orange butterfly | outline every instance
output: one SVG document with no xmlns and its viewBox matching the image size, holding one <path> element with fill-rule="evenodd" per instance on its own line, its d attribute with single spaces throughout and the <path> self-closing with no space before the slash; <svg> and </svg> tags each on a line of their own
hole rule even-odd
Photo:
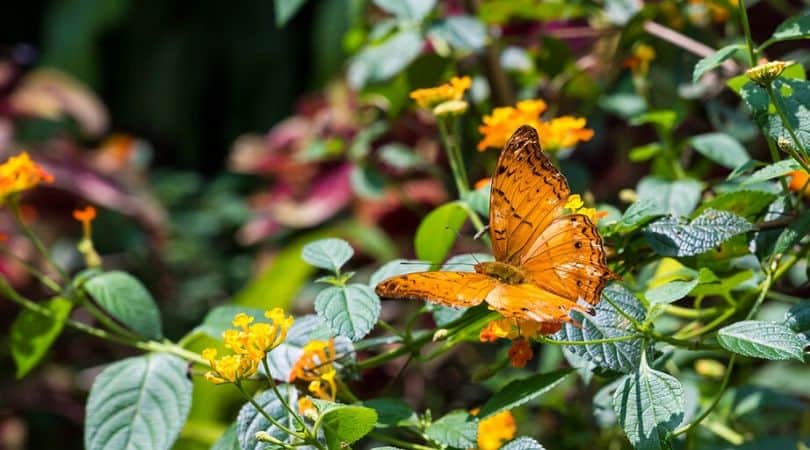
<svg viewBox="0 0 810 450">
<path fill-rule="evenodd" d="M 604 247 L 596 227 L 587 216 L 580 214 L 564 214 L 564 206 L 570 193 L 567 181 L 541 150 L 536 130 L 524 124 L 511 136 L 499 158 L 491 188 L 490 205 L 490 231 L 495 261 L 478 263 L 474 266 L 475 272 L 458 272 L 440 271 L 415 273 L 392 277 L 378 284 L 376 291 L 380 297 L 400 299 L 420 299 L 452 307 L 470 307 L 486 301 L 491 308 L 508 318 L 536 323 L 541 333 L 552 333 L 571 320 L 568 314 L 573 309 L 584 310 L 578 303 L 581 299 L 591 306 L 596 304 L 607 281 L 616 277 L 607 267 Z"/>
</svg>

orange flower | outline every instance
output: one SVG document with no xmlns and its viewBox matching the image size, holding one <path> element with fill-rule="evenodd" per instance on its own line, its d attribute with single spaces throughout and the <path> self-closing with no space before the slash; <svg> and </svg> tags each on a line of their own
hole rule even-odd
<svg viewBox="0 0 810 450">
<path fill-rule="evenodd" d="M 510 411 L 506 410 L 479 421 L 478 428 L 477 446 L 479 450 L 496 450 L 500 448 L 507 442 L 511 440 L 515 437 L 517 429 L 515 420 Z"/>
<path fill-rule="evenodd" d="M 533 352 L 529 343 L 526 339 L 520 339 L 514 340 L 508 352 L 508 356 L 513 367 L 520 368 L 525 367 L 526 363 L 533 358 Z"/>
<path fill-rule="evenodd" d="M 491 115 L 483 116 L 483 124 L 479 127 L 479 131 L 483 136 L 477 147 L 480 152 L 489 148 L 502 148 L 514 132 L 521 126 L 525 124 L 532 125 L 535 129 L 539 128 L 540 116 L 547 108 L 546 103 L 542 100 L 525 100 L 517 103 L 516 107 L 500 107 L 493 110 Z"/>
<path fill-rule="evenodd" d="M 82 223 L 83 236 L 77 247 L 80 252 L 84 256 L 86 267 L 101 267 L 102 261 L 100 256 L 95 249 L 92 240 L 92 229 L 91 222 L 96 218 L 96 210 L 93 206 L 88 206 L 83 209 L 73 211 L 73 218 Z"/>
<path fill-rule="evenodd" d="M 647 75 L 651 62 L 655 59 L 656 55 L 654 48 L 645 44 L 638 44 L 634 47 L 632 56 L 631 56 L 624 60 L 624 66 L 629 68 L 634 75 L 643 77 Z"/>
<path fill-rule="evenodd" d="M 810 194 L 810 184 L 807 182 L 810 181 L 810 176 L 807 171 L 801 170 L 795 170 L 789 174 L 790 178 L 789 189 L 792 191 L 801 193 L 805 195 Z"/>
<path fill-rule="evenodd" d="M 87 206 L 83 209 L 77 209 L 73 211 L 73 218 L 78 221 L 82 223 L 84 233 L 85 237 L 89 237 L 91 233 L 91 223 L 96 217 L 97 213 L 96 209 L 92 206 Z"/>
<path fill-rule="evenodd" d="M 449 82 L 436 87 L 413 90 L 409 96 L 421 107 L 427 109 L 431 109 L 444 102 L 461 100 L 466 90 L 471 87 L 472 81 L 469 77 L 453 77 Z"/>
<path fill-rule="evenodd" d="M 585 118 L 578 118 L 570 116 L 563 116 L 554 119 L 549 122 L 541 122 L 537 129 L 543 150 L 550 152 L 572 147 L 578 143 L 588 141 L 593 137 L 594 133 L 591 129 L 585 128 L 586 122 Z"/>
<path fill-rule="evenodd" d="M 53 176 L 47 172 L 40 166 L 31 159 L 27 152 L 23 152 L 15 156 L 10 157 L 7 161 L 0 165 L 0 204 L 11 194 L 34 188 L 41 183 L 49 183 L 53 182 Z"/>
<path fill-rule="evenodd" d="M 318 398 L 326 400 L 334 400 L 337 393 L 337 372 L 333 364 L 336 354 L 334 339 L 326 341 L 312 341 L 305 345 L 302 355 L 293 366 L 289 378 L 290 382 L 297 380 L 309 381 L 308 390 Z"/>
</svg>

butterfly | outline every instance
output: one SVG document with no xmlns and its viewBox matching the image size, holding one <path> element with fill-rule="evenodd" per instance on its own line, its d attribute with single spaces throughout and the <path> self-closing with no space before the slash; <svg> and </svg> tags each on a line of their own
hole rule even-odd
<svg viewBox="0 0 810 450">
<path fill-rule="evenodd" d="M 588 306 L 596 305 L 607 282 L 616 277 L 607 266 L 604 245 L 594 223 L 585 215 L 567 213 L 564 206 L 571 192 L 566 179 L 542 151 L 536 129 L 524 124 L 511 136 L 499 157 L 491 187 L 489 229 L 495 261 L 475 263 L 474 272 L 434 271 L 413 273 L 388 278 L 377 285 L 375 290 L 380 297 L 398 299 L 417 299 L 452 307 L 470 307 L 485 302 L 504 317 L 537 323 L 544 334 L 555 332 L 565 323 L 573 320 L 568 316 L 571 310 L 585 311 Z"/>
</svg>

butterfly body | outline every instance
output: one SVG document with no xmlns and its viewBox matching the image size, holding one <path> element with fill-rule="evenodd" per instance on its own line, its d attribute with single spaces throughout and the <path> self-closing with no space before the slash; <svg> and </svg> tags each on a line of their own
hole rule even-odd
<svg viewBox="0 0 810 450">
<path fill-rule="evenodd" d="M 616 277 L 607 267 L 604 247 L 595 225 L 587 216 L 566 211 L 565 205 L 570 193 L 567 181 L 541 150 L 537 133 L 531 126 L 522 126 L 512 136 L 501 153 L 492 181 L 490 201 L 490 233 L 495 261 L 475 264 L 473 272 L 434 271 L 414 273 L 392 277 L 378 284 L 375 291 L 383 298 L 418 299 L 453 307 L 469 307 L 485 302 L 504 317 L 534 322 L 542 333 L 552 333 L 571 320 L 568 314 L 571 310 L 587 311 L 587 306 L 596 304 L 607 281 Z"/>
</svg>

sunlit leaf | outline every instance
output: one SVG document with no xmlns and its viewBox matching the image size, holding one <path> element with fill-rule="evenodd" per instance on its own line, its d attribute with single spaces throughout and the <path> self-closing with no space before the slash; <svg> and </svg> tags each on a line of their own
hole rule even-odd
<svg viewBox="0 0 810 450">
<path fill-rule="evenodd" d="M 377 412 L 377 427 L 392 427 L 408 425 L 414 425 L 418 423 L 417 416 L 410 406 L 401 399 L 393 398 L 379 398 L 363 401 L 363 405 L 373 409 Z"/>
<path fill-rule="evenodd" d="M 351 60 L 348 71 L 348 80 L 353 87 L 360 88 L 371 82 L 383 81 L 389 79 L 403 70 L 420 54 L 423 44 L 423 38 L 420 33 L 411 29 L 400 31 L 381 43 L 366 47 Z"/>
<path fill-rule="evenodd" d="M 464 449 L 476 447 L 477 443 L 478 425 L 478 419 L 463 410 L 457 410 L 449 413 L 431 424 L 425 432 L 427 437 L 441 444 L 451 447 Z"/>
<path fill-rule="evenodd" d="M 689 256 L 703 253 L 721 244 L 733 236 L 750 231 L 752 227 L 751 223 L 736 215 L 728 212 L 708 209 L 689 223 L 671 216 L 661 219 L 648 225 L 645 230 L 645 235 L 652 248 L 659 254 L 663 256 Z"/>
<path fill-rule="evenodd" d="M 355 252 L 350 245 L 342 239 L 328 238 L 309 243 L 303 247 L 301 255 L 306 262 L 313 266 L 335 272 L 339 271 L 345 263 L 349 261 Z"/>
<path fill-rule="evenodd" d="M 423 19 L 435 6 L 436 0 L 374 0 L 374 4 L 380 8 L 394 15 L 401 20 L 409 20 L 418 21 Z"/>
<path fill-rule="evenodd" d="M 721 65 L 726 60 L 739 51 L 745 48 L 742 44 L 734 44 L 723 47 L 714 53 L 708 56 L 703 58 L 695 65 L 692 79 L 693 83 L 697 83 L 702 75 L 711 70 Z"/>
<path fill-rule="evenodd" d="M 690 139 L 690 143 L 693 148 L 704 156 L 720 165 L 730 169 L 733 169 L 745 163 L 751 159 L 744 147 L 735 139 L 731 136 L 725 133 L 715 132 L 695 136 Z"/>
<path fill-rule="evenodd" d="M 717 339 L 721 346 L 732 352 L 747 356 L 773 360 L 781 360 L 792 359 L 803 360 L 803 349 L 808 344 L 786 325 L 775 323 L 751 320 L 738 322 L 720 329 L 717 335 Z"/>
<path fill-rule="evenodd" d="M 432 211 L 423 219 L 416 232 L 414 244 L 417 258 L 437 264 L 444 260 L 455 241 L 461 228 L 466 221 L 468 216 L 464 207 L 459 202 L 452 202 L 441 206 Z"/>
<path fill-rule="evenodd" d="M 152 296 L 140 281 L 127 273 L 119 271 L 109 271 L 91 278 L 82 286 L 86 291 L 100 307 L 118 321 L 141 336 L 154 340 L 162 339 L 160 312 Z"/>
<path fill-rule="evenodd" d="M 764 209 L 778 197 L 774 194 L 762 191 L 746 190 L 740 190 L 721 194 L 710 200 L 703 202 L 697 209 L 694 214 L 699 215 L 708 209 L 727 211 L 747 219 L 752 220 Z"/>
<path fill-rule="evenodd" d="M 772 35 L 772 40 L 779 41 L 789 40 L 810 38 L 810 14 L 806 14 L 804 15 L 797 15 L 789 18 L 779 25 Z"/>
<path fill-rule="evenodd" d="M 688 216 L 695 208 L 699 202 L 702 189 L 702 185 L 699 181 L 691 179 L 686 179 L 673 181 L 665 180 L 657 177 L 649 176 L 642 179 L 639 183 L 637 187 L 638 202 L 647 201 L 652 202 L 662 208 L 664 212 L 677 216 Z"/>
<path fill-rule="evenodd" d="M 518 437 L 510 442 L 503 446 L 502 446 L 500 450 L 545 450 L 545 448 L 535 440 L 531 438 L 527 437 Z"/>
<path fill-rule="evenodd" d="M 370 432 L 374 427 L 378 418 L 376 411 L 368 407 L 353 405 L 344 405 L 336 403 L 337 406 L 322 414 L 321 420 L 327 431 L 327 442 L 331 444 L 329 448 L 343 448 L 357 441 Z"/>
<path fill-rule="evenodd" d="M 372 288 L 366 285 L 356 284 L 351 284 L 341 287 L 330 287 L 321 291 L 315 299 L 315 309 L 319 316 L 325 320 L 336 334 L 347 337 L 353 341 L 363 338 L 376 324 L 380 311 L 380 300 Z"/>
<path fill-rule="evenodd" d="M 53 343 L 61 333 L 66 319 L 72 310 L 73 302 L 61 297 L 55 297 L 40 305 L 51 314 L 46 316 L 24 308 L 15 319 L 10 328 L 10 351 L 17 368 L 16 375 L 18 379 L 24 377 L 30 370 L 34 368 L 47 353 Z"/>
</svg>

